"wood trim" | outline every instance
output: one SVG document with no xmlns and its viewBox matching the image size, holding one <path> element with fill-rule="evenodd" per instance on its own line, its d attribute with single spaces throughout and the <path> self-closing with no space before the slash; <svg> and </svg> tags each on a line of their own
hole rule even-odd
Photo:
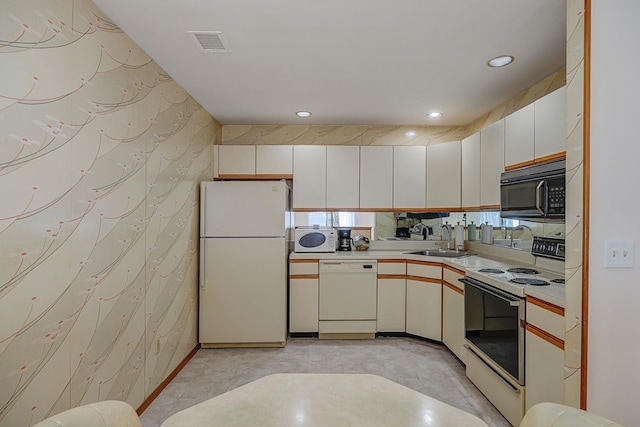
<svg viewBox="0 0 640 427">
<path fill-rule="evenodd" d="M 561 307 L 543 300 L 529 295 L 526 296 L 526 302 L 561 316 L 564 317 L 565 313 L 565 309 Z"/>
<path fill-rule="evenodd" d="M 442 283 L 442 280 L 438 278 L 428 278 L 419 276 L 407 275 L 406 278 L 407 280 L 411 280 L 429 283 L 440 284 Z"/>
<path fill-rule="evenodd" d="M 582 279 L 581 338 L 580 395 L 580 409 L 587 410 L 588 364 L 588 351 L 589 289 L 589 258 L 590 236 L 589 232 L 590 214 L 590 181 L 589 177 L 590 167 L 590 128 L 591 70 L 590 66 L 591 60 L 591 0 L 585 0 L 584 49 L 584 57 L 583 120 L 583 188 L 582 231 L 583 235 L 582 248 Z"/>
<path fill-rule="evenodd" d="M 292 180 L 294 175 L 290 174 L 256 174 L 256 179 L 265 180 L 279 180 L 283 179 L 288 180 Z"/>
<path fill-rule="evenodd" d="M 200 347 L 199 345 L 196 345 L 185 358 L 156 388 L 142 403 L 136 411 L 139 416 L 145 411 L 158 396 L 186 365 L 193 357 L 196 354 Z"/>
<path fill-rule="evenodd" d="M 537 158 L 534 160 L 535 164 L 545 163 L 555 161 L 562 160 L 566 159 L 566 151 L 556 153 L 549 155 Z"/>
<path fill-rule="evenodd" d="M 378 280 L 385 279 L 406 279 L 407 276 L 404 274 L 378 274 L 377 276 Z"/>
<path fill-rule="evenodd" d="M 477 212 L 482 210 L 482 207 L 480 206 L 468 206 L 461 208 L 466 212 Z"/>
<path fill-rule="evenodd" d="M 517 169 L 524 167 L 531 166 L 535 164 L 534 160 L 529 160 L 527 161 L 511 165 L 505 166 L 505 171 L 509 171 Z"/>
<path fill-rule="evenodd" d="M 380 263 L 405 263 L 408 261 L 404 259 L 378 259 L 377 262 Z"/>
<path fill-rule="evenodd" d="M 527 323 L 525 327 L 526 331 L 530 332 L 547 342 L 551 344 L 564 351 L 564 341 L 545 331 L 534 325 Z"/>
<path fill-rule="evenodd" d="M 241 179 L 245 180 L 250 179 L 255 179 L 255 174 L 219 174 L 218 177 L 220 179 Z"/>
<path fill-rule="evenodd" d="M 414 260 L 406 260 L 407 265 L 408 264 L 422 265 L 431 266 L 440 267 L 443 265 L 439 262 L 426 261 Z"/>
<path fill-rule="evenodd" d="M 443 268 L 449 270 L 453 272 L 464 276 L 465 274 L 465 272 L 464 271 L 448 265 L 447 264 L 443 264 Z"/>
<path fill-rule="evenodd" d="M 293 280 L 294 279 L 319 279 L 319 274 L 293 274 L 295 275 L 290 275 L 289 278 Z"/>
<path fill-rule="evenodd" d="M 318 263 L 319 261 L 319 259 L 290 259 L 289 262 L 292 263 Z"/>
<path fill-rule="evenodd" d="M 438 208 L 427 208 L 423 211 L 425 212 L 462 212 L 464 208 L 460 207 L 442 207 Z"/>
<path fill-rule="evenodd" d="M 464 295 L 464 290 L 454 285 L 447 282 L 448 281 L 444 281 L 442 282 L 444 286 L 456 292 L 461 295 Z"/>
<path fill-rule="evenodd" d="M 481 205 L 481 210 L 499 210 L 500 208 L 500 204 L 497 204 L 493 205 Z M 481 224 L 478 224 L 478 228 L 479 226 Z"/>
</svg>

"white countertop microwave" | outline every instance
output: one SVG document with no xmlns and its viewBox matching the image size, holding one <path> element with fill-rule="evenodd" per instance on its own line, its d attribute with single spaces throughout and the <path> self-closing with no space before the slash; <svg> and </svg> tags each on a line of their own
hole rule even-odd
<svg viewBox="0 0 640 427">
<path fill-rule="evenodd" d="M 336 242 L 335 229 L 328 227 L 299 227 L 295 229 L 294 235 L 295 243 L 294 248 L 295 252 L 335 252 L 336 248 Z"/>
</svg>

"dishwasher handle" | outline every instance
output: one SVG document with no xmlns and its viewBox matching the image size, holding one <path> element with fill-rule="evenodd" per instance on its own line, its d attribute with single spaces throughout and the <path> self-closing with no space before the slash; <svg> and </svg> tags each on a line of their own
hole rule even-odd
<svg viewBox="0 0 640 427">
<path fill-rule="evenodd" d="M 319 271 L 322 273 L 372 273 L 377 273 L 377 261 L 321 261 L 319 265 Z"/>
</svg>

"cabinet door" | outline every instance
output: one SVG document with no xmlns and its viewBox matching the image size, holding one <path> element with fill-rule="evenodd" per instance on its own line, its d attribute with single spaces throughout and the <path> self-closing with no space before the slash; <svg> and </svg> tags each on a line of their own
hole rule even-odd
<svg viewBox="0 0 640 427">
<path fill-rule="evenodd" d="M 406 279 L 378 279 L 377 321 L 377 332 L 405 332 Z"/>
<path fill-rule="evenodd" d="M 462 140 L 461 145 L 462 168 L 461 171 L 461 203 L 462 207 L 470 209 L 478 209 L 480 206 L 480 178 L 481 162 L 480 158 L 481 152 L 481 147 L 480 132 L 478 132 Z"/>
<path fill-rule="evenodd" d="M 260 145 L 256 147 L 256 175 L 264 177 L 272 177 L 282 179 L 289 179 L 292 177 L 293 163 L 293 146 L 289 145 Z"/>
<path fill-rule="evenodd" d="M 426 205 L 426 146 L 394 146 L 394 169 L 393 192 L 393 209 L 409 210 L 407 211 L 424 209 Z"/>
<path fill-rule="evenodd" d="M 527 329 L 525 337 L 526 342 L 525 351 L 525 357 L 526 363 L 525 368 L 526 384 L 525 411 L 537 403 L 544 402 L 564 403 L 564 350 L 554 345 L 528 330 Z"/>
<path fill-rule="evenodd" d="M 330 209 L 357 209 L 359 206 L 359 146 L 327 146 L 326 191 L 326 207 Z"/>
<path fill-rule="evenodd" d="M 505 121 L 503 119 L 482 129 L 480 145 L 481 149 L 480 154 L 480 205 L 484 208 L 499 208 L 500 202 L 500 174 L 504 171 L 505 141 Z"/>
<path fill-rule="evenodd" d="M 513 113 L 505 118 L 505 167 L 522 166 L 532 164 L 534 159 L 534 121 L 535 115 L 534 104 L 530 104 Z"/>
<path fill-rule="evenodd" d="M 461 156 L 460 141 L 452 141 L 427 146 L 427 174 L 426 207 L 430 209 L 441 209 L 444 211 L 458 210 L 461 206 L 460 193 L 461 195 Z"/>
<path fill-rule="evenodd" d="M 534 152 L 536 161 L 543 161 L 563 155 L 566 151 L 566 87 L 563 87 L 537 100 L 534 104 L 535 108 L 535 150 Z"/>
<path fill-rule="evenodd" d="M 219 166 L 218 168 L 219 162 L 219 149 L 220 145 L 213 145 L 213 178 L 218 178 L 219 176 Z"/>
<path fill-rule="evenodd" d="M 442 341 L 460 360 L 465 361 L 466 351 L 464 347 L 464 292 L 456 286 L 445 282 L 443 285 L 443 296 Z"/>
<path fill-rule="evenodd" d="M 326 146 L 299 145 L 294 147 L 293 191 L 293 209 L 315 209 L 324 210 L 326 206 L 325 198 L 326 196 Z"/>
<path fill-rule="evenodd" d="M 406 308 L 406 332 L 418 336 L 439 341 L 441 341 L 441 311 L 442 284 L 407 278 L 407 295 Z"/>
<path fill-rule="evenodd" d="M 318 278 L 312 278 L 304 279 L 302 278 L 290 278 L 290 284 L 289 297 L 290 301 L 289 308 L 289 330 L 293 333 L 314 333 L 318 332 L 319 321 L 318 312 Z"/>
<path fill-rule="evenodd" d="M 393 207 L 393 146 L 361 146 L 360 151 L 360 209 L 389 209 Z"/>
<path fill-rule="evenodd" d="M 251 145 L 220 145 L 219 150 L 218 165 L 219 177 L 254 176 L 256 172 L 255 168 L 256 164 L 255 155 L 255 146 Z"/>
</svg>

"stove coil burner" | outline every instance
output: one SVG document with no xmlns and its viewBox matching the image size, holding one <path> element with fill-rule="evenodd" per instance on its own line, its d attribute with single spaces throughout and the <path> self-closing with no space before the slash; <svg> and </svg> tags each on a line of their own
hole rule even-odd
<svg viewBox="0 0 640 427">
<path fill-rule="evenodd" d="M 507 271 L 511 273 L 524 274 L 539 274 L 539 271 L 536 270 L 531 268 L 511 268 L 507 270 Z"/>
<path fill-rule="evenodd" d="M 552 279 L 551 282 L 561 284 L 565 284 L 565 279 L 558 278 L 560 279 Z"/>
<path fill-rule="evenodd" d="M 504 271 L 499 269 L 493 268 L 484 268 L 477 271 L 481 273 L 492 274 L 504 274 Z"/>
<path fill-rule="evenodd" d="M 520 278 L 514 278 L 509 280 L 510 282 L 522 285 L 543 286 L 550 285 L 550 283 L 546 281 L 540 279 Z"/>
</svg>

